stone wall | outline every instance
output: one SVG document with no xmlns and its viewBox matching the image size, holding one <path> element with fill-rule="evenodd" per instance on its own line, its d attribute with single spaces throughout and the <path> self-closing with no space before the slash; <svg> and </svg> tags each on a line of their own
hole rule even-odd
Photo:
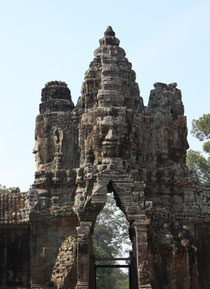
<svg viewBox="0 0 210 289">
<path fill-rule="evenodd" d="M 1 225 L 0 230 L 0 288 L 28 288 L 30 284 L 30 233 L 30 229 L 29 225 L 22 225 L 24 224 L 15 225 L 9 224 L 11 225 Z"/>
</svg>

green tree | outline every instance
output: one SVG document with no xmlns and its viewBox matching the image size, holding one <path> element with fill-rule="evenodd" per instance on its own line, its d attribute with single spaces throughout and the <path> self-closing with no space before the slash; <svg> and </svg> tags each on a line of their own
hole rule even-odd
<svg viewBox="0 0 210 289">
<path fill-rule="evenodd" d="M 190 150 L 189 150 L 187 154 L 187 163 L 188 167 L 192 170 L 195 170 L 201 183 L 204 184 L 210 184 L 210 157 L 206 158 L 199 152 L 198 151 Z"/>
<path fill-rule="evenodd" d="M 210 184 L 210 156 L 208 157 L 203 156 L 200 152 L 192 150 L 188 150 L 187 157 L 186 161 L 189 168 L 196 171 L 199 178 L 199 181 L 203 184 Z M 205 114 L 197 120 L 194 119 L 192 122 L 192 129 L 191 131 L 192 135 L 199 139 L 201 141 L 205 141 L 203 145 L 203 149 L 205 153 L 210 154 L 210 114 Z"/>
<path fill-rule="evenodd" d="M 193 119 L 192 124 L 192 129 L 191 131 L 192 135 L 199 139 L 201 141 L 205 141 L 203 145 L 203 148 L 204 152 L 209 153 L 210 153 L 210 118 L 210 114 L 205 114 L 197 120 Z"/>
<path fill-rule="evenodd" d="M 10 192 L 11 188 L 7 188 L 6 186 L 0 184 L 0 193 L 3 193 Z"/>
<path fill-rule="evenodd" d="M 121 257 L 125 254 L 126 250 L 124 248 L 127 244 L 127 248 L 131 244 L 128 235 L 128 223 L 125 218 L 124 214 L 116 207 L 115 201 L 112 195 L 109 195 L 107 201 L 106 205 L 98 217 L 95 225 L 93 237 L 94 249 L 94 254 L 96 258 L 112 258 Z M 97 284 L 97 289 L 124 289 L 128 288 L 128 274 L 124 273 L 120 268 L 97 268 L 96 280 Z M 97 261 L 98 264 L 102 264 L 102 261 Z M 105 264 L 109 263 L 107 260 Z"/>
</svg>

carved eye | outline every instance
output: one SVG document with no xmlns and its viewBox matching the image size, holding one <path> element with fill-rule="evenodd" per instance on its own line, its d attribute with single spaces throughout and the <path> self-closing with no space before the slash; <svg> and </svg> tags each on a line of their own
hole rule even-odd
<svg viewBox="0 0 210 289">
<path fill-rule="evenodd" d="M 87 125 L 86 127 L 87 129 L 87 133 L 90 133 L 92 130 L 92 126 L 91 125 Z"/>
<path fill-rule="evenodd" d="M 101 126 L 100 134 L 105 137 L 108 132 L 108 127 L 106 126 Z"/>
</svg>

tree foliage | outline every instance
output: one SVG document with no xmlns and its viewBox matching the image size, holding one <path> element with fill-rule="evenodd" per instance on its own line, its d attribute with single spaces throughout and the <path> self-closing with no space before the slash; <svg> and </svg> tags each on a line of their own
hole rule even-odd
<svg viewBox="0 0 210 289">
<path fill-rule="evenodd" d="M 206 153 L 210 153 L 210 141 L 208 141 L 203 144 L 203 149 Z"/>
<path fill-rule="evenodd" d="M 206 158 L 199 152 L 198 151 L 190 150 L 189 150 L 187 154 L 187 164 L 190 169 L 196 171 L 199 179 L 202 184 L 210 184 L 210 157 Z"/>
<path fill-rule="evenodd" d="M 7 188 L 6 186 L 0 184 L 0 193 L 6 193 L 11 191 L 11 188 Z"/>
<path fill-rule="evenodd" d="M 187 157 L 186 161 L 189 168 L 196 171 L 200 181 L 203 184 L 210 184 L 210 157 L 207 158 L 200 153 L 200 152 L 192 150 L 188 150 Z M 191 131 L 192 135 L 199 139 L 201 141 L 205 141 L 203 145 L 203 149 L 205 153 L 210 153 L 210 140 L 209 142 L 210 136 L 210 114 L 205 114 L 197 120 L 194 119 L 192 122 L 192 129 Z"/>
<path fill-rule="evenodd" d="M 199 139 L 201 141 L 208 140 L 204 143 L 203 148 L 203 150 L 208 153 L 210 153 L 210 141 L 208 141 L 210 138 L 210 114 L 205 114 L 202 116 L 197 120 L 193 119 L 192 124 L 192 129 L 191 131 L 192 135 Z"/>
<path fill-rule="evenodd" d="M 112 195 L 108 195 L 106 206 L 104 208 L 97 218 L 94 231 L 94 248 L 99 247 L 103 249 L 103 255 L 100 257 L 116 257 L 122 256 L 123 252 L 123 244 L 130 244 L 128 236 L 128 223 L 122 211 L 116 207 L 115 201 Z"/>
<path fill-rule="evenodd" d="M 115 201 L 111 194 L 109 196 L 106 205 L 103 210 L 98 217 L 96 222 L 93 236 L 94 250 L 94 254 L 96 258 L 111 258 L 122 257 L 125 252 L 124 245 L 130 245 L 127 228 L 128 228 L 128 223 L 125 218 L 124 214 L 116 207 Z M 128 274 L 124 273 L 120 268 L 97 268 L 96 280 L 97 284 L 97 289 L 128 289 Z M 98 261 L 98 264 L 102 263 L 102 261 Z M 105 264 L 109 263 L 107 260 Z"/>
</svg>

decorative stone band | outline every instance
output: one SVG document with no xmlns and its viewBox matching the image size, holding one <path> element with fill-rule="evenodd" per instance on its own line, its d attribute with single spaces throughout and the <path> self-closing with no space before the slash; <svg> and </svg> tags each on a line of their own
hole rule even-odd
<svg viewBox="0 0 210 289">
<path fill-rule="evenodd" d="M 52 286 L 41 285 L 39 284 L 32 284 L 31 287 L 31 289 L 52 289 Z"/>
</svg>

